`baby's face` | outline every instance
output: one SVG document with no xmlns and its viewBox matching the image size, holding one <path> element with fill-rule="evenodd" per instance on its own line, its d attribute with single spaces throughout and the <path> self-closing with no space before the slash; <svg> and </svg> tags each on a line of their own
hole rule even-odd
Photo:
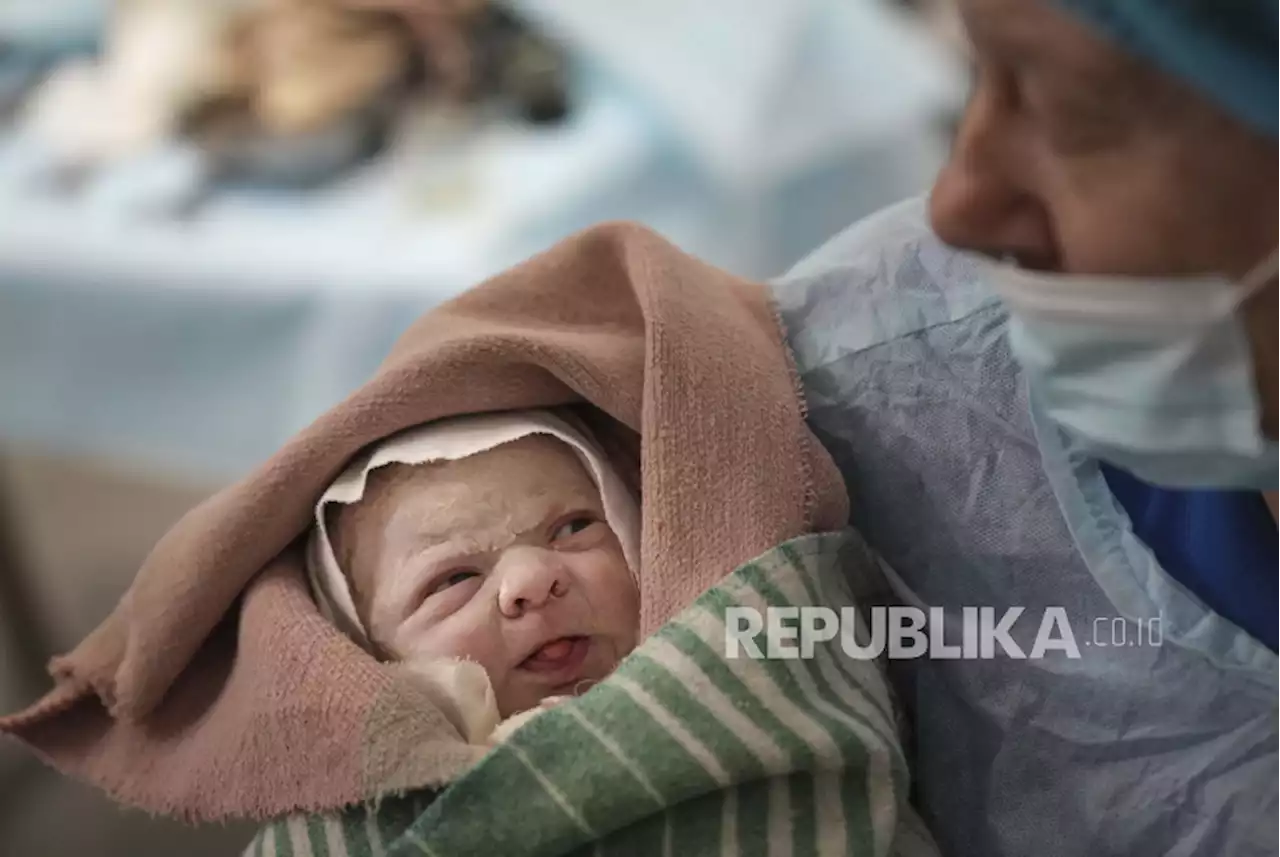
<svg viewBox="0 0 1280 857">
<path fill-rule="evenodd" d="M 503 718 L 533 707 L 544 697 L 574 693 L 607 676 L 637 642 L 638 594 L 618 540 L 606 522 L 598 489 L 570 448 L 552 437 L 532 436 L 459 461 L 416 467 L 393 466 L 374 471 L 364 501 L 343 513 L 337 528 L 338 554 L 351 574 L 356 598 L 371 638 L 392 656 L 407 661 L 456 656 L 477 662 L 488 671 Z"/>
</svg>

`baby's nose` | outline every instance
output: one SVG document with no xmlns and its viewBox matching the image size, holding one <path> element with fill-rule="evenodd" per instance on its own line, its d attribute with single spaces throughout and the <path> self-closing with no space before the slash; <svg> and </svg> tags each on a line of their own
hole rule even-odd
<svg viewBox="0 0 1280 857">
<path fill-rule="evenodd" d="M 529 546 L 519 546 L 508 549 L 500 559 L 495 570 L 499 576 L 498 602 L 501 613 L 508 618 L 517 618 L 530 610 L 542 608 L 554 598 L 561 597 L 568 591 L 569 577 L 561 559 L 555 551 Z"/>
</svg>

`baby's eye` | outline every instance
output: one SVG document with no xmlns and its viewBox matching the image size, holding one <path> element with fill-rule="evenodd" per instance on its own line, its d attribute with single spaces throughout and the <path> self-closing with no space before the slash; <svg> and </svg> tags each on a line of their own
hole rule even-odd
<svg viewBox="0 0 1280 857">
<path fill-rule="evenodd" d="M 589 528 L 599 522 L 595 517 L 588 515 L 578 515 L 564 522 L 555 530 L 552 537 L 553 541 L 560 541 L 571 537 Z"/>
<path fill-rule="evenodd" d="M 480 573 L 474 569 L 457 569 L 449 572 L 438 580 L 429 590 L 427 594 L 428 596 L 436 594 L 446 589 L 464 582 L 475 577 L 478 577 Z"/>
</svg>

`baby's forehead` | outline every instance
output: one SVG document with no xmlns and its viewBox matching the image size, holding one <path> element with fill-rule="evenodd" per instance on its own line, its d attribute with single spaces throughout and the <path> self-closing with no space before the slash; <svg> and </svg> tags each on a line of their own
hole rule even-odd
<svg viewBox="0 0 1280 857">
<path fill-rule="evenodd" d="M 531 436 L 455 461 L 417 465 L 388 465 L 371 473 L 361 504 L 364 519 L 376 518 L 385 525 L 395 520 L 417 527 L 430 523 L 432 528 L 444 531 L 477 526 L 519 514 L 520 518 L 542 506 L 550 508 L 562 505 L 600 507 L 599 490 L 574 451 L 563 442 L 548 436 Z"/>
</svg>

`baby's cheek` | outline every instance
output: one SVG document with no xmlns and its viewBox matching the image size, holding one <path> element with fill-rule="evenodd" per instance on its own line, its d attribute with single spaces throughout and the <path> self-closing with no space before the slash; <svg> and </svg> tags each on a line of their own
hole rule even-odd
<svg viewBox="0 0 1280 857">
<path fill-rule="evenodd" d="M 424 627 L 403 626 L 397 634 L 395 649 L 402 657 L 423 660 L 434 658 L 457 658 L 477 662 L 489 672 L 491 680 L 497 685 L 499 678 L 493 671 L 502 661 L 502 651 L 500 641 L 489 624 L 462 614 L 455 614 Z"/>
<path fill-rule="evenodd" d="M 639 623 L 639 595 L 630 571 L 620 551 L 593 551 L 585 560 L 581 576 L 589 602 L 607 623 L 609 627 L 632 629 Z"/>
</svg>

